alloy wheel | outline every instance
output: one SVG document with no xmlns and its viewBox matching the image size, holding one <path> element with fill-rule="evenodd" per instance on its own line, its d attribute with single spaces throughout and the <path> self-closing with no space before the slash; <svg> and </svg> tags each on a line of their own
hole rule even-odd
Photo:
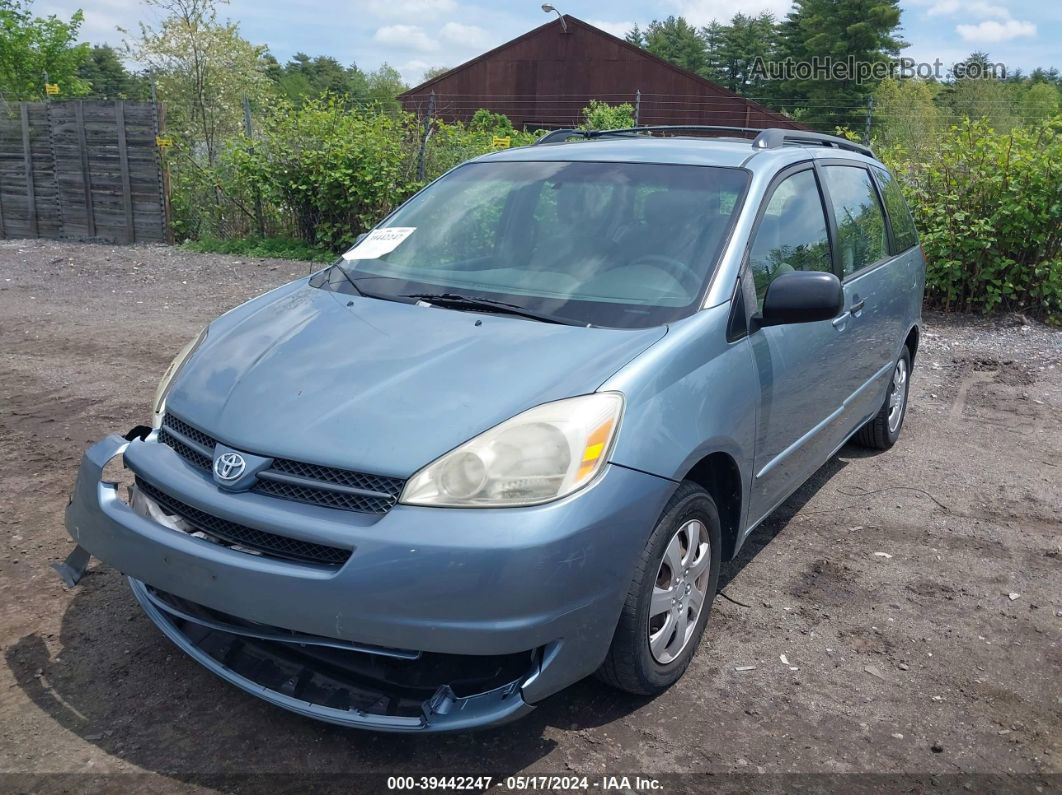
<svg viewBox="0 0 1062 795">
<path fill-rule="evenodd" d="M 701 520 L 693 519 L 682 524 L 669 541 L 659 567 L 649 606 L 648 641 L 651 654 L 658 663 L 667 664 L 674 661 L 681 653 L 693 635 L 706 600 L 711 564 L 711 546 L 707 528 Z"/>
<path fill-rule="evenodd" d="M 905 359 L 901 358 L 897 363 L 893 373 L 892 386 L 888 401 L 888 426 L 890 434 L 896 433 L 902 419 L 905 405 L 907 392 L 906 385 L 908 374 L 907 365 Z"/>
</svg>

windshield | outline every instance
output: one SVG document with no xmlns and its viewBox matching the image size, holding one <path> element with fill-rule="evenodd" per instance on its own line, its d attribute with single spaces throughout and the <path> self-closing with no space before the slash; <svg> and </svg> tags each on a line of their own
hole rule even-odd
<svg viewBox="0 0 1062 795">
<path fill-rule="evenodd" d="M 503 302 L 535 314 L 567 322 L 626 328 L 646 327 L 678 319 L 696 310 L 739 209 L 749 176 L 741 169 L 700 166 L 586 162 L 488 162 L 463 165 L 418 194 L 345 255 L 337 267 L 365 293 L 382 297 L 457 296 Z M 328 283 L 341 289 L 343 280 L 328 279 Z"/>
</svg>

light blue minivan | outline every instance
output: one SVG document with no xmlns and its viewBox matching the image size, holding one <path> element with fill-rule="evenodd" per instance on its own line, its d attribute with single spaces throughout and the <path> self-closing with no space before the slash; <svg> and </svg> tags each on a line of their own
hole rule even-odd
<svg viewBox="0 0 1062 795">
<path fill-rule="evenodd" d="M 65 520 L 77 547 L 57 570 L 75 585 L 92 554 L 124 573 L 148 617 L 180 648 L 227 681 L 278 706 L 324 721 L 379 730 L 419 732 L 462 729 L 504 722 L 530 712 L 534 704 L 591 673 L 632 694 L 656 694 L 680 678 L 703 637 L 722 561 L 735 556 L 750 532 L 848 440 L 889 449 L 901 431 L 918 342 L 925 262 L 898 183 L 867 148 L 831 136 L 781 129 L 637 128 L 633 130 L 553 133 L 534 146 L 491 153 L 455 168 L 406 202 L 330 267 L 245 303 L 212 322 L 170 365 L 159 387 L 152 425 L 109 436 L 86 451 Z"/>
</svg>

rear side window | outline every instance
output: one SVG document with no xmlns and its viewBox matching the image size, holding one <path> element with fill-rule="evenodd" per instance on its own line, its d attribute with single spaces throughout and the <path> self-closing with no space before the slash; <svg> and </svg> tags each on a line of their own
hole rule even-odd
<svg viewBox="0 0 1062 795">
<path fill-rule="evenodd" d="M 875 167 L 882 188 L 886 209 L 891 223 L 896 253 L 906 250 L 917 244 L 917 234 L 914 222 L 909 208 L 904 198 L 898 181 L 885 169 Z"/>
<path fill-rule="evenodd" d="M 824 212 L 814 172 L 808 169 L 787 178 L 777 185 L 768 202 L 751 246 L 749 260 L 754 279 L 758 304 L 761 309 L 768 285 L 781 274 L 795 270 L 810 271 L 832 271 L 831 255 Z"/>
<path fill-rule="evenodd" d="M 885 222 L 878 196 L 869 172 L 864 167 L 840 166 L 824 166 L 823 171 L 837 225 L 837 245 L 842 265 L 842 276 L 848 276 L 883 258 L 888 252 Z"/>
</svg>

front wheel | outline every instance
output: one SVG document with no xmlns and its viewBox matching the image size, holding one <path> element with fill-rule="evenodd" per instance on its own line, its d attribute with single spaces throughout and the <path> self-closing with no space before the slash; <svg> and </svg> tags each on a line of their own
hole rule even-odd
<svg viewBox="0 0 1062 795">
<path fill-rule="evenodd" d="M 906 413 L 910 384 L 911 359 L 909 349 L 905 346 L 893 368 L 891 381 L 883 404 L 877 415 L 856 432 L 854 439 L 859 445 L 874 449 L 885 450 L 891 448 L 899 437 Z"/>
<path fill-rule="evenodd" d="M 721 531 L 717 508 L 709 493 L 694 483 L 683 482 L 672 497 L 649 538 L 636 566 L 634 575 L 608 655 L 597 676 L 610 685 L 631 693 L 649 695 L 661 692 L 680 678 L 693 657 L 705 628 L 717 588 L 721 561 Z"/>
</svg>

